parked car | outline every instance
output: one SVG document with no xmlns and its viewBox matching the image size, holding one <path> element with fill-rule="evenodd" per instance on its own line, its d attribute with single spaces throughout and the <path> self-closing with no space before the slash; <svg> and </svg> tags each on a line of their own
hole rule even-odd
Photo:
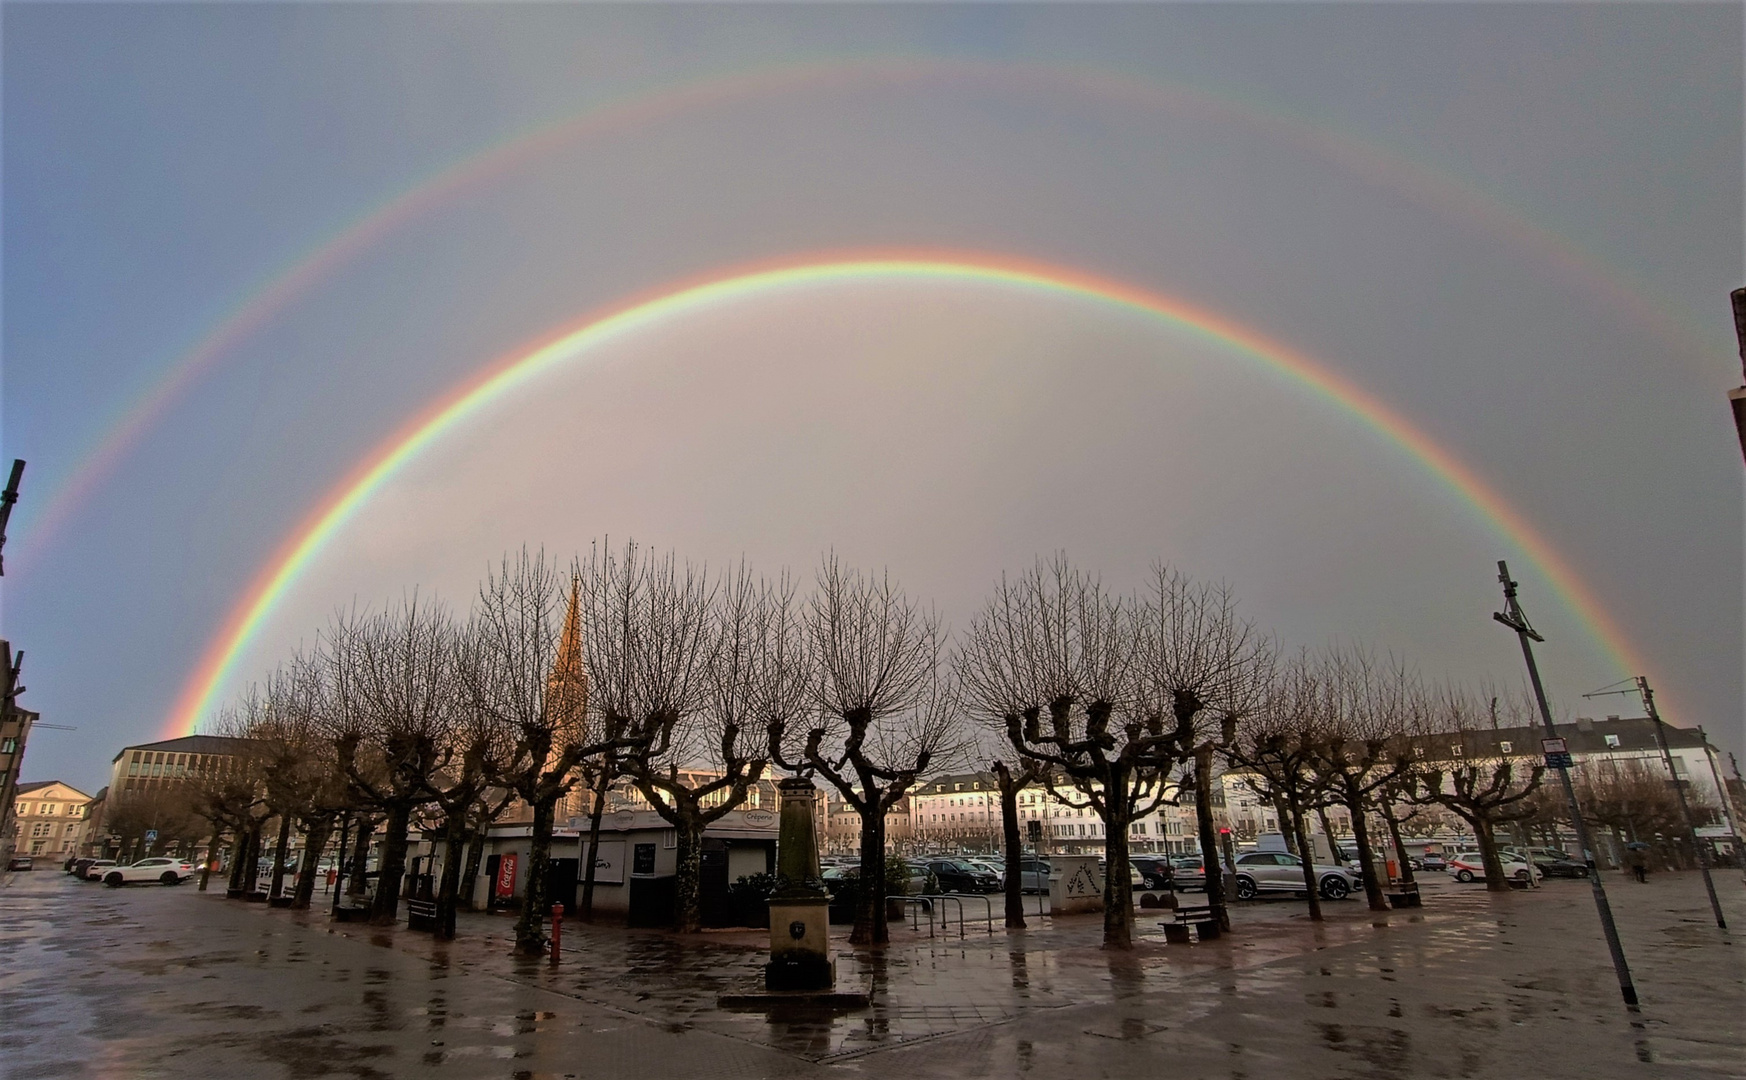
<svg viewBox="0 0 1746 1080">
<path fill-rule="evenodd" d="M 1485 880 L 1486 876 L 1482 857 L 1479 852 L 1457 853 L 1449 859 L 1447 871 L 1457 882 L 1467 883 Z M 1520 881 L 1541 880 L 1545 874 L 1536 867 L 1532 867 L 1516 855 L 1499 852 L 1503 872 L 1506 877 Z"/>
<path fill-rule="evenodd" d="M 175 886 L 194 874 L 196 868 L 190 863 L 166 857 L 152 857 L 125 866 L 115 865 L 103 872 L 102 879 L 106 885 L 117 888 L 126 884 L 153 882 Z"/>
<path fill-rule="evenodd" d="M 95 881 L 102 881 L 104 872 L 117 865 L 116 860 L 104 859 L 95 859 L 90 861 L 83 876 L 86 880 Z"/>
<path fill-rule="evenodd" d="M 1001 883 L 998 877 L 975 867 L 967 861 L 958 859 L 933 859 L 926 862 L 926 869 L 933 874 L 942 892 L 979 893 L 992 893 L 1000 891 Z"/>
<path fill-rule="evenodd" d="M 34 859 L 30 856 L 14 856 L 8 860 L 7 870 L 12 871 L 29 871 L 33 869 L 34 863 Z"/>
<path fill-rule="evenodd" d="M 1305 892 L 1303 863 L 1297 856 L 1284 852 L 1252 852 L 1238 857 L 1235 867 L 1235 894 L 1238 899 L 1251 899 L 1263 892 Z M 1319 865 L 1313 866 L 1319 895 L 1328 900 L 1342 900 L 1362 886 L 1359 875 L 1343 866 Z"/>
<path fill-rule="evenodd" d="M 1585 878 L 1589 875 L 1586 862 L 1560 849 L 1538 847 L 1505 849 L 1514 855 L 1525 856 L 1545 877 Z"/>
<path fill-rule="evenodd" d="M 98 861 L 95 857 L 81 857 L 74 860 L 67 872 L 78 878 L 84 879 L 87 871 L 91 865 Z"/>
<path fill-rule="evenodd" d="M 1046 892 L 1049 888 L 1049 881 L 1051 870 L 1050 863 L 1045 859 L 1027 856 L 1021 859 L 1021 887 L 1024 892 L 1031 893 Z"/>
<path fill-rule="evenodd" d="M 1159 890 L 1171 888 L 1174 878 L 1172 861 L 1166 856 L 1137 855 L 1131 857 L 1130 864 L 1140 876 L 1142 887 L 1149 890 Z"/>
<path fill-rule="evenodd" d="M 1176 856 L 1172 861 L 1172 870 L 1174 887 L 1180 889 L 1205 889 L 1205 871 L 1202 857 L 1197 855 Z"/>
<path fill-rule="evenodd" d="M 976 869 L 992 875 L 1004 886 L 1005 878 L 1004 860 L 999 858 L 979 857 L 966 857 L 960 860 L 969 864 Z"/>
</svg>

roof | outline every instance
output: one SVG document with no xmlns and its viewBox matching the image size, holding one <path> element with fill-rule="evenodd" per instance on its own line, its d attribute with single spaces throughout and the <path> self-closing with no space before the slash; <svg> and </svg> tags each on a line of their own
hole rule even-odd
<svg viewBox="0 0 1746 1080">
<path fill-rule="evenodd" d="M 1555 724 L 1557 735 L 1566 741 L 1569 752 L 1576 755 L 1604 755 L 1622 752 L 1660 752 L 1653 720 L 1644 716 L 1598 720 L 1579 718 L 1575 722 Z M 1436 732 L 1428 737 L 1436 755 L 1450 744 L 1461 741 L 1469 754 L 1480 754 L 1496 749 L 1499 742 L 1511 742 L 1511 753 L 1536 755 L 1545 736 L 1542 726 L 1501 728 L 1470 728 L 1460 732 Z M 1680 727 L 1662 721 L 1669 748 L 1674 750 L 1697 749 L 1705 745 L 1704 735 L 1698 729 Z M 1617 745 L 1609 743 L 1608 736 L 1616 738 Z"/>
<path fill-rule="evenodd" d="M 65 787 L 83 799 L 90 800 L 89 796 L 72 785 L 56 780 L 44 781 L 19 784 L 15 790 L 16 795 L 21 796 L 40 790 L 56 786 Z"/>
<path fill-rule="evenodd" d="M 238 753 L 240 748 L 254 740 L 223 736 L 201 735 L 192 735 L 163 741 L 125 746 L 112 759 L 112 763 L 118 761 L 126 754 L 132 751 L 143 751 L 229 755 Z"/>
</svg>

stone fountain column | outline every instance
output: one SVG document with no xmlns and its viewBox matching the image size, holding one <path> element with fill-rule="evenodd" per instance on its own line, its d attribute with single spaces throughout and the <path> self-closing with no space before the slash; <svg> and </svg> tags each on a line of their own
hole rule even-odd
<svg viewBox="0 0 1746 1080">
<path fill-rule="evenodd" d="M 765 988 L 770 991 L 828 991 L 834 987 L 835 971 L 828 943 L 828 895 L 822 887 L 814 823 L 815 789 L 806 777 L 789 777 L 778 783 L 780 812 L 776 888 L 769 901 L 771 958 L 765 969 Z"/>
</svg>

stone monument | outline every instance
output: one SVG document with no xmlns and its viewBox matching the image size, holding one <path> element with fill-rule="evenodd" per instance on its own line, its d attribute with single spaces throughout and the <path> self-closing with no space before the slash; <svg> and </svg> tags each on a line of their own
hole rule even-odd
<svg viewBox="0 0 1746 1080">
<path fill-rule="evenodd" d="M 830 956 L 828 936 L 828 895 L 822 887 L 813 814 L 816 789 L 806 777 L 789 777 L 779 782 L 780 810 L 776 888 L 769 900 L 771 958 L 765 969 L 765 988 L 770 991 L 830 991 L 835 984 L 835 968 Z"/>
</svg>

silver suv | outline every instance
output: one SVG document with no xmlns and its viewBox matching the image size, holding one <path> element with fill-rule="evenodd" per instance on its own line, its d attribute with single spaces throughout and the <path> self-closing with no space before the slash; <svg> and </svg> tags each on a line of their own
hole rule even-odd
<svg viewBox="0 0 1746 1080">
<path fill-rule="evenodd" d="M 1238 857 L 1235 867 L 1235 891 L 1237 899 L 1251 899 L 1262 892 L 1304 892 L 1305 885 L 1302 861 L 1297 856 L 1284 852 L 1253 852 Z M 1328 900 L 1343 899 L 1362 886 L 1359 875 L 1344 867 L 1317 865 L 1313 868 L 1317 879 L 1319 895 Z"/>
</svg>

